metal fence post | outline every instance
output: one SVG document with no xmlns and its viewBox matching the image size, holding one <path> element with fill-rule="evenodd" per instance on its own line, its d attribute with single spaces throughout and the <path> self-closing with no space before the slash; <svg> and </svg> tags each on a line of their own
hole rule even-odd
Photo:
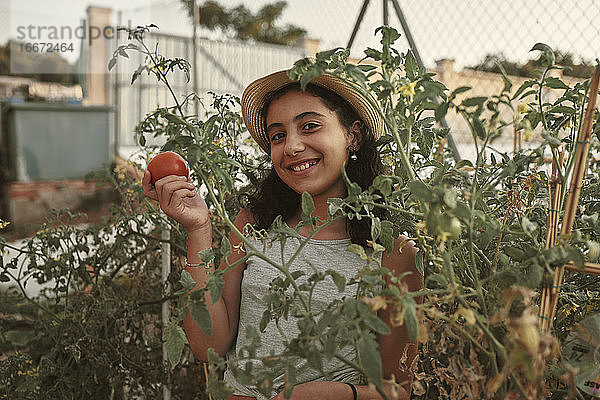
<svg viewBox="0 0 600 400">
<path fill-rule="evenodd" d="M 170 227 L 167 223 L 163 223 L 161 227 L 161 280 L 163 291 L 163 297 L 166 297 L 169 287 L 168 282 L 168 278 L 171 268 L 171 264 Z M 167 326 L 170 316 L 170 300 L 165 300 L 162 304 L 162 323 L 163 329 Z M 162 355 L 163 367 L 166 368 L 167 374 L 169 370 L 168 368 L 169 362 L 167 353 L 166 344 L 163 340 L 162 347 Z M 170 400 L 171 396 L 170 385 L 170 377 L 163 387 L 163 400 Z"/>
</svg>

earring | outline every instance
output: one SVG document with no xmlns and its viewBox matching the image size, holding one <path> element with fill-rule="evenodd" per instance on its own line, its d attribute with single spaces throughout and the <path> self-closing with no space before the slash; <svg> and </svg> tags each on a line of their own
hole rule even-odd
<svg viewBox="0 0 600 400">
<path fill-rule="evenodd" d="M 357 157 L 356 153 L 358 149 L 357 148 L 356 146 L 352 145 L 347 147 L 350 154 L 350 160 L 355 161 L 356 161 L 358 157 Z"/>
</svg>

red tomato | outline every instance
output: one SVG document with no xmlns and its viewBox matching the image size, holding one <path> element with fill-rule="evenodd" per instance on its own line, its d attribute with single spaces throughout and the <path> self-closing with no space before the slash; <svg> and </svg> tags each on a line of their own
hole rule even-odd
<svg viewBox="0 0 600 400">
<path fill-rule="evenodd" d="M 151 159 L 147 167 L 148 171 L 150 171 L 152 183 L 166 176 L 171 175 L 184 176 L 189 177 L 189 169 L 185 160 L 178 154 L 174 152 L 168 151 L 166 152 L 160 153 Z"/>
</svg>

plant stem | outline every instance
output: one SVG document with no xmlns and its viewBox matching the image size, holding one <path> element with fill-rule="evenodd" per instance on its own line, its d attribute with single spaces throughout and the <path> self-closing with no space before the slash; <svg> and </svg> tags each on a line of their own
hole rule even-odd
<svg viewBox="0 0 600 400">
<path fill-rule="evenodd" d="M 182 111 L 181 105 L 177 99 L 177 97 L 172 88 L 165 74 L 158 65 L 158 63 L 144 42 L 140 37 L 139 41 L 142 45 L 146 51 L 146 53 L 150 58 L 155 68 L 169 90 L 176 104 L 176 106 L 182 118 L 184 118 L 183 109 Z"/>
<path fill-rule="evenodd" d="M 542 98 L 542 93 L 544 81 L 546 76 L 549 71 L 549 68 L 546 68 L 543 73 L 541 80 L 539 83 L 538 98 L 539 111 L 541 116 L 541 119 L 543 124 L 544 130 L 548 130 L 548 128 L 543 109 Z"/>
</svg>

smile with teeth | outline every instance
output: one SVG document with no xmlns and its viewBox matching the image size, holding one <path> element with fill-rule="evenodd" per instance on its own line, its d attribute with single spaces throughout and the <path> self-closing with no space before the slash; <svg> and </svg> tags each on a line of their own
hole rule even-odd
<svg viewBox="0 0 600 400">
<path fill-rule="evenodd" d="M 317 164 L 318 160 L 314 160 L 301 164 L 292 166 L 289 168 L 296 172 L 300 172 L 307 169 L 316 164 Z"/>
</svg>

